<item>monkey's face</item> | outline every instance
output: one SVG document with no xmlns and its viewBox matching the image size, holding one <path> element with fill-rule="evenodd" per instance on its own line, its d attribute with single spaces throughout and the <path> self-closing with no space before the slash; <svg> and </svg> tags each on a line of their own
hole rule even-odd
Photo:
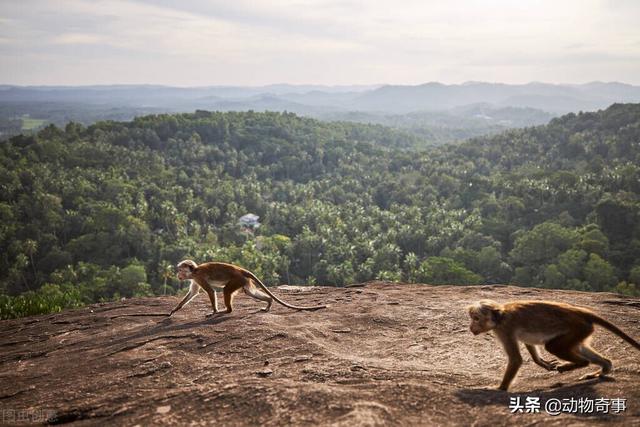
<svg viewBox="0 0 640 427">
<path fill-rule="evenodd" d="M 487 332 L 493 329 L 496 325 L 491 316 L 486 314 L 479 310 L 469 310 L 469 314 L 471 319 L 470 327 L 470 331 L 475 335 L 482 333 Z"/>
<path fill-rule="evenodd" d="M 197 269 L 198 265 L 194 262 L 190 260 L 184 260 L 177 264 L 177 278 L 180 280 L 185 280 L 192 279 L 193 273 Z"/>
<path fill-rule="evenodd" d="M 499 304 L 491 300 L 481 300 L 467 307 L 468 313 L 471 319 L 470 330 L 474 335 L 490 331 L 496 328 L 502 317 L 502 306 Z"/>
<path fill-rule="evenodd" d="M 178 270 L 177 274 L 177 278 L 180 280 L 186 280 L 191 279 L 192 273 L 191 269 L 187 267 L 179 267 Z"/>
</svg>

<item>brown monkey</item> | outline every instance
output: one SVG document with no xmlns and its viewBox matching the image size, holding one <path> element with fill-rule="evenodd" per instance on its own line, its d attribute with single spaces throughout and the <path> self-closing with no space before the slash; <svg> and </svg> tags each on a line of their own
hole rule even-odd
<svg viewBox="0 0 640 427">
<path fill-rule="evenodd" d="M 209 296 L 214 314 L 218 313 L 216 289 L 223 291 L 224 301 L 228 313 L 232 312 L 232 301 L 235 293 L 241 289 L 248 295 L 254 298 L 269 303 L 263 310 L 268 312 L 274 300 L 289 308 L 300 310 L 314 310 L 325 308 L 325 305 L 310 307 L 302 307 L 289 304 L 276 297 L 254 274 L 242 268 L 231 264 L 215 262 L 210 262 L 199 265 L 191 260 L 183 260 L 177 266 L 177 276 L 179 280 L 191 280 L 190 290 L 186 295 L 169 314 L 170 316 L 192 300 L 199 292 L 201 287 Z M 256 285 L 262 289 L 258 289 Z"/>
<path fill-rule="evenodd" d="M 591 363 L 598 364 L 602 368 L 597 372 L 585 375 L 580 380 L 608 375 L 612 368 L 612 362 L 592 349 L 588 343 L 590 335 L 594 332 L 594 324 L 598 324 L 619 336 L 639 350 L 640 344 L 616 326 L 587 309 L 566 304 L 546 301 L 516 301 L 504 304 L 499 304 L 490 300 L 481 300 L 468 307 L 468 312 L 471 319 L 470 330 L 475 335 L 493 330 L 498 340 L 500 340 L 509 359 L 507 368 L 499 389 L 506 391 L 523 363 L 519 347 L 519 341 L 524 342 L 535 363 L 548 370 L 563 372 L 585 367 Z M 545 360 L 540 358 L 536 345 L 544 345 L 548 352 L 568 362 L 562 364 L 555 360 Z"/>
</svg>

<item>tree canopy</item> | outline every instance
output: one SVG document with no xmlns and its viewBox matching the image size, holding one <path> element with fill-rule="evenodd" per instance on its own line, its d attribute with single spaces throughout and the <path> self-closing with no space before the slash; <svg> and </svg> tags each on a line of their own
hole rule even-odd
<svg viewBox="0 0 640 427">
<path fill-rule="evenodd" d="M 267 283 L 340 285 L 374 279 L 455 284 L 513 282 L 521 285 L 638 294 L 640 282 L 640 104 L 619 104 L 598 112 L 571 114 L 552 120 L 550 124 L 418 151 L 406 135 L 381 126 L 338 122 L 326 123 L 288 113 L 214 112 L 139 117 L 129 122 L 105 121 L 86 127 L 71 122 L 63 129 L 50 125 L 34 135 L 20 135 L 0 143 L 0 304 L 2 318 L 39 311 L 34 309 L 15 310 L 16 300 L 54 294 L 58 307 L 115 298 L 175 292 L 180 287 L 168 268 L 183 258 L 234 262 L 252 270 Z M 238 218 L 248 213 L 259 215 L 261 226 L 254 230 L 238 225 Z"/>
</svg>

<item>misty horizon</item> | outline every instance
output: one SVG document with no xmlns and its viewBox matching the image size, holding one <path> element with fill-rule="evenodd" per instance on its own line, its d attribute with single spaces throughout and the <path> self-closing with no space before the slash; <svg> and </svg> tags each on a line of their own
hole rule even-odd
<svg viewBox="0 0 640 427">
<path fill-rule="evenodd" d="M 259 87 L 280 82 L 297 85 L 347 86 L 352 85 L 417 85 L 436 81 L 450 85 L 473 81 L 525 84 L 532 81 L 553 84 L 577 84 L 596 81 L 640 84 L 640 3 L 632 0 L 580 0 L 467 1 L 456 0 L 447 2 L 408 0 L 398 4 L 390 1 L 368 2 L 357 0 L 274 0 L 259 2 L 240 0 L 233 2 L 194 0 L 177 3 L 166 0 L 63 0 L 58 2 L 6 0 L 0 3 L 0 83 L 23 86 L 156 85 L 179 87 L 228 86 Z"/>
<path fill-rule="evenodd" d="M 580 82 L 564 82 L 530 81 L 519 83 L 510 83 L 499 81 L 492 81 L 470 80 L 459 82 L 449 83 L 431 80 L 420 83 L 409 84 L 389 82 L 366 84 L 362 83 L 324 84 L 310 82 L 304 83 L 292 83 L 281 81 L 270 83 L 250 85 L 232 84 L 222 84 L 214 83 L 198 85 L 180 85 L 157 83 L 114 83 L 80 84 L 16 84 L 9 82 L 0 82 L 0 87 L 51 88 L 59 88 L 126 87 L 150 87 L 186 89 L 205 88 L 214 88 L 237 87 L 258 89 L 271 87 L 288 86 L 296 88 L 303 87 L 334 88 L 361 88 L 365 90 L 378 88 L 386 86 L 407 87 L 415 87 L 431 85 L 452 86 L 485 85 L 523 86 L 534 85 L 565 86 L 582 86 L 600 84 L 611 85 L 616 84 L 630 86 L 640 86 L 640 85 L 623 81 L 613 80 L 609 81 L 595 80 Z"/>
</svg>

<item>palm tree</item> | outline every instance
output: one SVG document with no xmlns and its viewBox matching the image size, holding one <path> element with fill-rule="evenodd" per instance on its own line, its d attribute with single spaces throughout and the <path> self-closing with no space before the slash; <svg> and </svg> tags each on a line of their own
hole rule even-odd
<svg viewBox="0 0 640 427">
<path fill-rule="evenodd" d="M 34 260 L 33 255 L 37 252 L 38 246 L 37 242 L 31 239 L 27 239 L 24 243 L 23 247 L 25 251 L 29 257 L 31 264 L 32 269 L 34 278 L 34 282 L 36 278 L 36 273 Z"/>
<path fill-rule="evenodd" d="M 166 295 L 167 281 L 168 279 L 172 278 L 174 273 L 173 271 L 173 267 L 170 263 L 166 261 L 162 261 L 161 266 L 161 274 L 163 278 L 163 295 Z"/>
</svg>

